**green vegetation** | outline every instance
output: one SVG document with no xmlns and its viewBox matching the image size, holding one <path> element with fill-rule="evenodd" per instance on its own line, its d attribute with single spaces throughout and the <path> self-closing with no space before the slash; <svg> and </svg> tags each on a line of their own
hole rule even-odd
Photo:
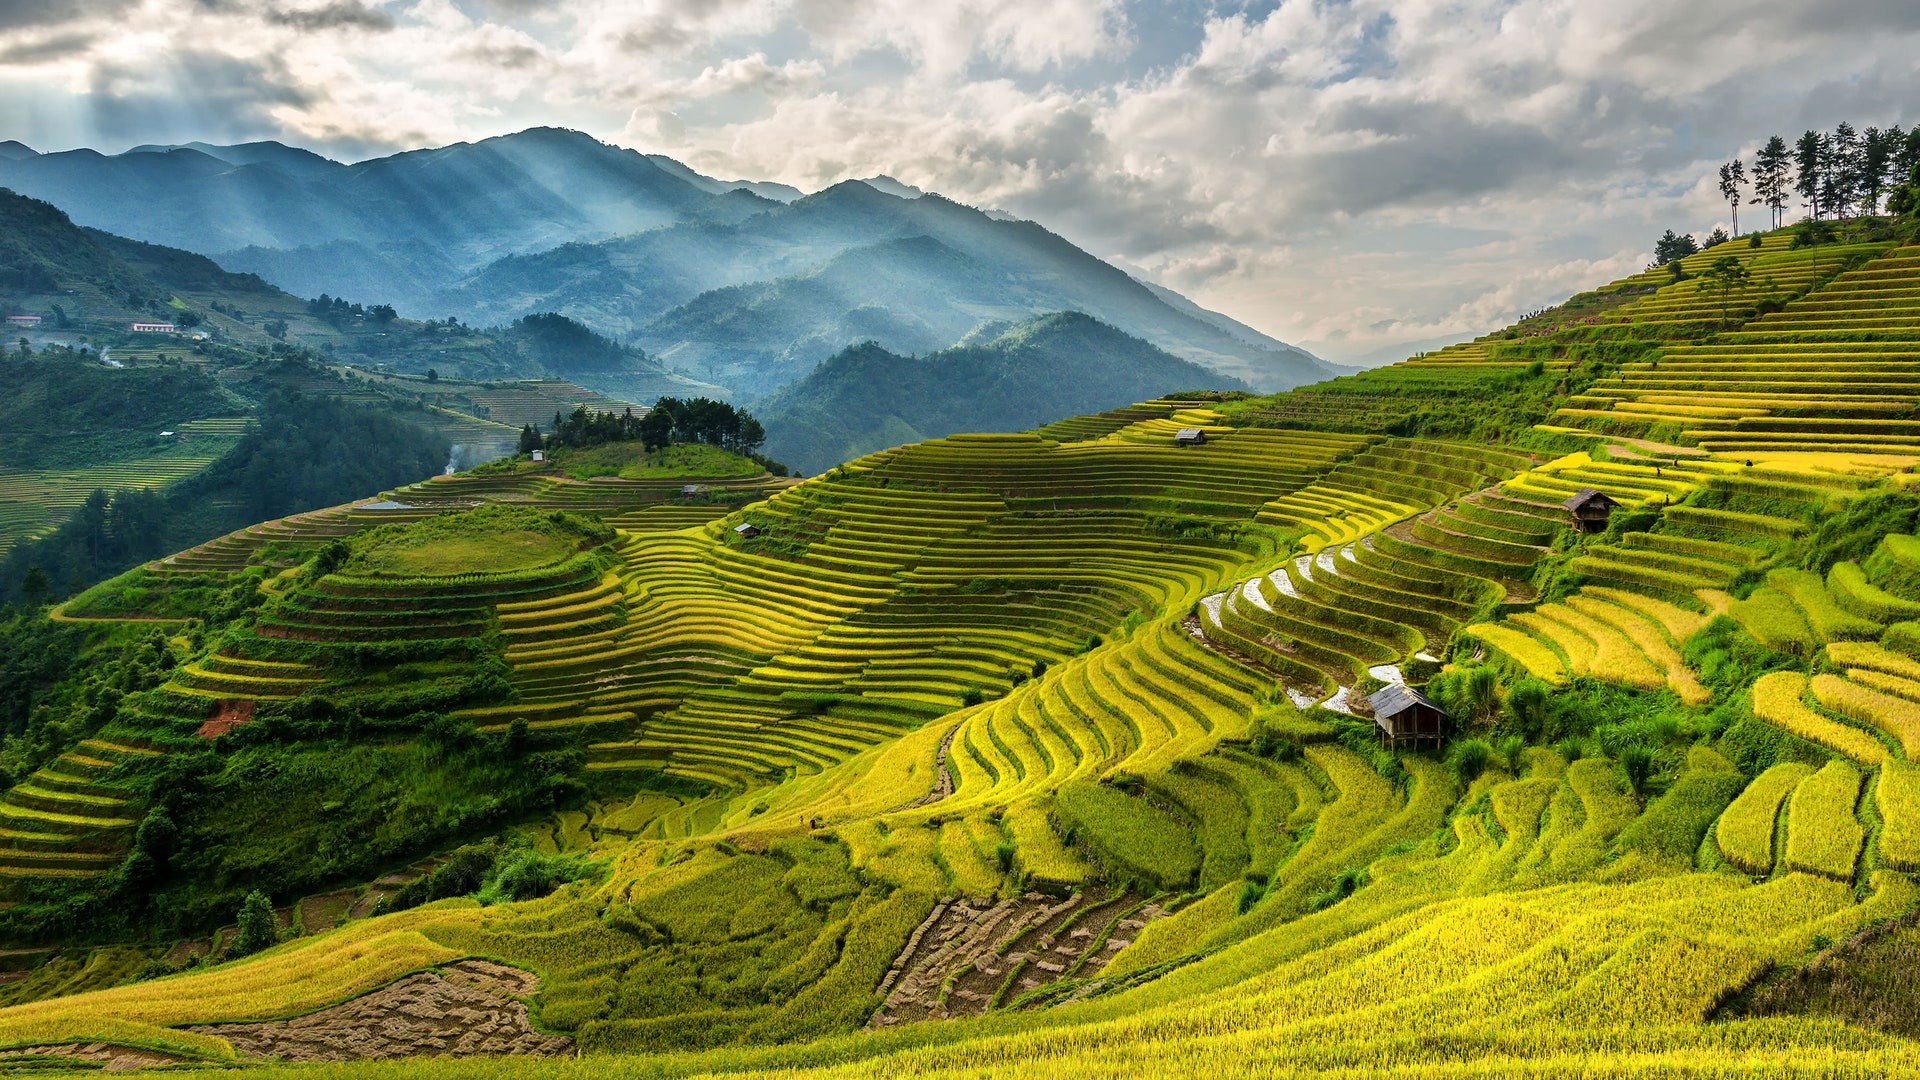
<svg viewBox="0 0 1920 1080">
<path fill-rule="evenodd" d="M 1920 1062 L 1898 1019 L 1899 920 L 1917 902 L 1920 639 L 1903 605 L 1920 605 L 1910 451 L 1906 399 L 1882 390 L 1800 393 L 1830 346 L 1860 347 L 1893 375 L 1911 329 L 1873 323 L 1871 296 L 1920 290 L 1913 249 L 1861 236 L 1799 249 L 1780 232 L 1678 258 L 1680 276 L 1732 257 L 1767 286 L 1749 309 L 1655 268 L 1483 340 L 1300 395 L 1162 397 L 1017 433 L 956 435 L 873 452 L 794 485 L 742 473 L 681 481 L 741 460 L 623 438 L 388 491 L 381 503 L 259 527 L 95 590 L 65 611 L 167 610 L 178 625 L 10 623 L 0 687 L 31 699 L 11 712 L 0 928 L 17 940 L 101 946 L 102 971 L 184 969 L 159 944 L 206 942 L 250 902 L 320 913 L 253 958 L 37 1002 L 51 978 L 24 981 L 0 1025 L 17 1046 L 108 1042 L 226 1064 L 232 1045 L 188 1026 L 302 1014 L 436 964 L 474 956 L 539 973 L 530 1014 L 615 1075 L 809 1070 L 838 1075 L 1107 1072 L 1146 1053 L 1178 1073 L 1483 1070 L 1513 1074 L 1902 1074 Z M 1446 739 L 1393 739 L 1369 698 L 1403 680 L 1451 715 Z M 1590 486 L 1616 503 L 1599 528 L 1576 530 L 1563 501 Z M 328 1067 L 337 1073 L 579 1068 L 514 1063 Z M 1728 368 L 1787 371 L 1746 400 L 1717 384 Z M 1679 363 L 1715 390 L 1644 389 Z M 952 912 L 996 929 L 963 948 Z M 1834 342 L 1820 321 L 1871 327 Z"/>
</svg>

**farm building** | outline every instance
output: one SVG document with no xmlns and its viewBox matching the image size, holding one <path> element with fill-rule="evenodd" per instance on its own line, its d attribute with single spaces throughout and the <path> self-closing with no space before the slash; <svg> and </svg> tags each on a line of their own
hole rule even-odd
<svg viewBox="0 0 1920 1080">
<path fill-rule="evenodd" d="M 733 532 L 743 539 L 751 539 L 760 535 L 761 531 L 758 527 L 750 523 L 743 523 L 734 527 Z"/>
<path fill-rule="evenodd" d="M 1449 717 L 1443 709 L 1420 692 L 1402 684 L 1395 684 L 1386 687 L 1369 696 L 1368 701 L 1380 730 L 1383 744 L 1430 740 L 1437 744 L 1444 738 Z"/>
<path fill-rule="evenodd" d="M 695 484 L 687 484 L 682 487 L 681 492 L 682 496 L 687 497 L 693 497 L 705 493 L 706 489 L 703 485 Z"/>
<path fill-rule="evenodd" d="M 544 450 L 533 450 L 530 454 L 531 461 L 535 463 L 543 463 L 545 460 Z"/>
<path fill-rule="evenodd" d="M 1591 533 L 1603 531 L 1607 526 L 1612 510 L 1619 505 L 1614 499 L 1594 488 L 1588 487 L 1580 490 L 1565 500 L 1564 505 L 1582 531 Z"/>
<path fill-rule="evenodd" d="M 1206 434 L 1198 427 L 1186 427 L 1178 430 L 1175 435 L 1175 443 L 1182 446 L 1200 445 L 1206 443 Z"/>
<path fill-rule="evenodd" d="M 6 322 L 11 326 L 20 327 L 37 327 L 42 321 L 42 317 L 37 315 L 9 315 Z"/>
<path fill-rule="evenodd" d="M 177 333 L 178 329 L 175 324 L 168 322 L 132 322 L 129 327 L 133 332 L 150 333 Z"/>
</svg>

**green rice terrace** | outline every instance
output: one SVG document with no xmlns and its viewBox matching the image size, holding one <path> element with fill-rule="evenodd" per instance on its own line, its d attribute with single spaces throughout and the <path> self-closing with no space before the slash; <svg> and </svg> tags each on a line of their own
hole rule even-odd
<svg viewBox="0 0 1920 1080">
<path fill-rule="evenodd" d="M 1882 1076 L 1920 1073 L 1920 1030 L 1907 977 L 1920 934 L 1920 322 L 1920 246 L 1876 218 L 1809 245 L 1790 229 L 1741 238 L 1581 295 L 1485 338 L 1278 396 L 1188 393 L 1012 434 L 958 435 L 881 451 L 796 482 L 708 448 L 525 456 L 238 530 L 88 589 L 32 628 L 71 665 L 45 683 L 29 733 L 5 748 L 16 781 L 0 801 L 0 1062 L 16 1067 L 207 1065 L 297 1075 L 799 1075 Z M 1748 273 L 1740 291 L 1709 289 L 1729 258 Z"/>
</svg>

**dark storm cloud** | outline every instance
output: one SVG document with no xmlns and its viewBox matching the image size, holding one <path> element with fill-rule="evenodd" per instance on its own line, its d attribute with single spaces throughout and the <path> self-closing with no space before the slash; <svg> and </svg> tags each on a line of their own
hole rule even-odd
<svg viewBox="0 0 1920 1080">
<path fill-rule="evenodd" d="M 138 7 L 138 0 L 0 0 L 0 31 L 33 27 L 62 25 L 91 18 L 117 15 Z"/>
<path fill-rule="evenodd" d="M 392 16 L 357 0 L 335 0 L 318 8 L 270 8 L 266 15 L 270 22 L 303 30 L 351 29 L 377 31 L 392 30 L 396 24 Z"/>
<path fill-rule="evenodd" d="M 79 32 L 63 32 L 47 37 L 0 45 L 0 64 L 31 64 L 55 61 L 82 54 L 97 40 L 94 34 Z"/>
<path fill-rule="evenodd" d="M 282 127 L 270 114 L 277 106 L 308 106 L 315 97 L 299 86 L 284 64 L 274 59 L 248 60 L 210 52 L 179 52 L 163 70 L 137 61 L 102 63 L 95 70 L 87 100 L 101 143 L 204 140 L 209 141 L 238 141 L 279 135 Z"/>
</svg>

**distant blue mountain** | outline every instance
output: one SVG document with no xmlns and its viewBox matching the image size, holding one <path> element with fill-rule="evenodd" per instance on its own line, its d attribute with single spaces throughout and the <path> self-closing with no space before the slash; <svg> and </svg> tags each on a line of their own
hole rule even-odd
<svg viewBox="0 0 1920 1080">
<path fill-rule="evenodd" d="M 253 273 L 299 296 L 327 294 L 393 304 L 410 317 L 456 316 L 476 325 L 502 325 L 533 312 L 558 311 L 742 397 L 758 397 L 791 382 L 853 343 L 869 340 L 908 356 L 948 347 L 984 323 L 1016 322 L 1050 312 L 1079 311 L 1232 380 L 1272 391 L 1334 374 L 1309 354 L 1135 279 L 1032 222 L 991 215 L 883 177 L 846 182 L 810 195 L 774 182 L 716 180 L 667 158 L 610 146 L 579 132 L 538 127 L 511 135 L 346 164 L 280 144 L 145 146 L 111 157 L 86 149 L 42 155 L 16 143 L 0 144 L 0 185 L 53 202 L 85 226 L 212 256 L 227 269 Z"/>
</svg>

